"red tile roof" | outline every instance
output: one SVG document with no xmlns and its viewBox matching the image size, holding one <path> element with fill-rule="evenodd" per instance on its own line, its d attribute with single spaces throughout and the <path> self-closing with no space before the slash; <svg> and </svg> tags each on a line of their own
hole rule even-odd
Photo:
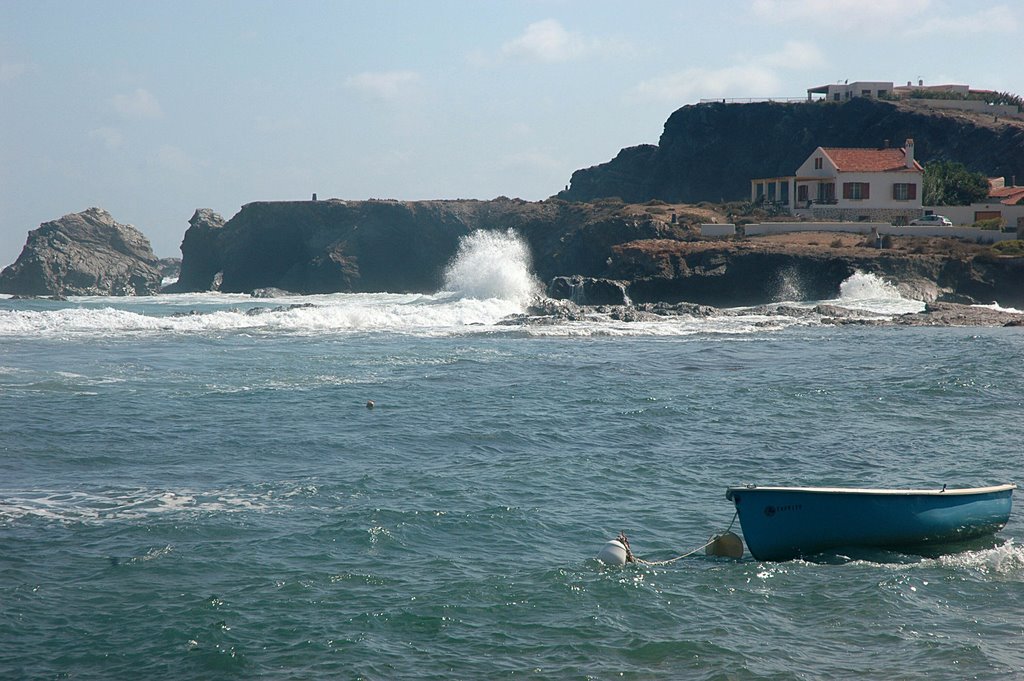
<svg viewBox="0 0 1024 681">
<path fill-rule="evenodd" d="M 898 148 L 872 149 L 865 148 L 822 148 L 823 152 L 830 158 L 840 172 L 889 172 L 912 170 L 905 167 L 905 150 Z M 922 171 L 920 164 L 915 160 L 913 170 Z"/>
<path fill-rule="evenodd" d="M 1005 205 L 1016 205 L 1024 203 L 1024 187 L 1014 186 L 1009 187 L 999 187 L 991 188 L 989 194 L 989 198 L 999 200 L 999 202 Z"/>
</svg>

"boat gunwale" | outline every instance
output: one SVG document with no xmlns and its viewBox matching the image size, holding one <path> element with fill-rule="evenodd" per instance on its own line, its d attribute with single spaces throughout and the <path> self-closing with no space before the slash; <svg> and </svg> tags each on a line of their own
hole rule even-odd
<svg viewBox="0 0 1024 681">
<path fill-rule="evenodd" d="M 800 487 L 743 485 L 727 487 L 726 496 L 727 500 L 733 500 L 733 493 L 769 492 L 821 494 L 826 495 L 860 495 L 883 496 L 957 496 L 987 494 L 1014 490 L 1018 488 L 1017 483 L 1008 483 L 999 485 L 969 488 L 913 489 L 855 488 L 837 487 Z"/>
</svg>

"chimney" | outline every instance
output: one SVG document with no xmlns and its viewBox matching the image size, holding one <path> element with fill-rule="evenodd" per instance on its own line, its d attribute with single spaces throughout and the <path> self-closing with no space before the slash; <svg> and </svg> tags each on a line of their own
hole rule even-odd
<svg viewBox="0 0 1024 681">
<path fill-rule="evenodd" d="M 912 169 L 915 167 L 914 148 L 914 139 L 908 138 L 905 143 L 904 153 L 905 151 L 905 167 Z"/>
<path fill-rule="evenodd" d="M 919 87 L 923 87 L 923 79 L 919 79 L 918 84 Z"/>
<path fill-rule="evenodd" d="M 883 143 L 882 149 L 888 149 L 890 145 L 890 141 L 889 139 L 885 139 Z"/>
</svg>

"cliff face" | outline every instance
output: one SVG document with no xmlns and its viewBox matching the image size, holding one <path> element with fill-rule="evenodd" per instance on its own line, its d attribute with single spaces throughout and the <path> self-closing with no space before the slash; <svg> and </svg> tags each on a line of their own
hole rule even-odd
<svg viewBox="0 0 1024 681">
<path fill-rule="evenodd" d="M 37 229 L 30 232 L 25 246 L 17 261 L 0 272 L 0 292 L 19 295 L 57 296 L 76 295 L 149 295 L 159 292 L 162 279 L 159 261 L 145 236 L 131 225 L 118 224 L 104 209 L 91 208 L 80 213 L 67 215 L 57 220 L 44 223 Z"/>
<path fill-rule="evenodd" d="M 653 240 L 628 243 L 614 247 L 614 265 L 608 273 L 611 278 L 628 282 L 627 294 L 636 303 L 663 302 L 685 302 L 726 307 L 748 306 L 788 300 L 819 300 L 837 297 L 842 283 L 856 272 L 871 273 L 899 286 L 906 297 L 930 302 L 936 300 L 989 303 L 997 301 L 1004 306 L 1024 307 L 1024 259 L 985 257 L 967 254 L 910 254 L 870 248 L 814 249 L 768 245 L 748 242 L 687 242 Z"/>
<path fill-rule="evenodd" d="M 490 201 L 327 201 L 250 203 L 223 226 L 208 217 L 193 219 L 182 244 L 183 259 L 180 279 L 172 291 L 205 291 L 217 286 L 224 292 L 248 292 L 258 288 L 277 288 L 300 293 L 348 292 L 432 292 L 441 288 L 444 269 L 457 252 L 460 238 L 475 230 L 516 230 L 529 244 L 535 272 L 544 282 L 560 274 L 606 275 L 612 246 L 637 239 L 678 238 L 681 230 L 671 223 L 670 214 L 623 210 L 622 204 L 572 204 L 558 200 L 534 203 L 503 198 Z"/>
<path fill-rule="evenodd" d="M 992 115 L 928 109 L 919 106 L 858 98 L 845 103 L 798 103 L 704 104 L 682 107 L 669 117 L 657 148 L 649 145 L 624 149 L 610 162 L 574 172 L 569 189 L 558 195 L 567 200 L 587 201 L 613 196 L 636 202 L 658 199 L 671 202 L 723 201 L 749 198 L 750 179 L 791 175 L 817 146 L 878 148 L 887 140 L 893 146 L 901 146 L 907 138 L 913 138 L 918 161 L 951 160 L 963 163 L 971 170 L 1024 180 L 1024 121 L 998 118 Z"/>
<path fill-rule="evenodd" d="M 671 220 L 674 214 L 683 222 L 707 217 L 684 214 L 685 206 L 624 204 L 608 201 L 585 204 L 552 200 L 534 203 L 503 198 L 490 201 L 357 202 L 329 201 L 249 204 L 225 224 L 203 211 L 196 214 L 184 239 L 181 277 L 173 292 L 219 289 L 228 293 L 273 288 L 300 293 L 351 292 L 435 292 L 443 286 L 443 272 L 457 252 L 460 238 L 475 230 L 515 230 L 529 245 L 535 274 L 545 284 L 559 277 L 582 276 L 582 289 L 568 280 L 548 290 L 553 297 L 574 297 L 583 289 L 595 300 L 622 299 L 623 291 L 635 302 L 685 302 L 728 307 L 792 300 L 817 300 L 837 297 L 841 283 L 859 270 L 902 284 L 906 296 L 927 300 L 998 302 L 1024 308 L 1024 260 L 993 258 L 985 248 L 965 245 L 908 243 L 890 251 L 864 247 L 860 237 L 839 248 L 770 242 L 754 238 L 737 241 L 692 241 L 693 234 Z"/>
</svg>

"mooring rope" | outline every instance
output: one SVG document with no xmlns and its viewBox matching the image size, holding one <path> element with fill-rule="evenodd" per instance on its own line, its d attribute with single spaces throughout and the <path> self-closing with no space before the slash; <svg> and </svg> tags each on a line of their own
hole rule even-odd
<svg viewBox="0 0 1024 681">
<path fill-rule="evenodd" d="M 738 509 L 726 529 L 722 532 L 712 536 L 710 540 L 701 546 L 681 555 L 677 556 L 673 558 L 660 561 L 649 561 L 636 557 L 631 550 L 628 539 L 623 531 L 620 531 L 620 536 L 616 539 L 625 547 L 626 553 L 626 562 L 632 562 L 649 566 L 657 566 L 669 564 L 690 556 L 706 548 L 730 531 L 738 515 Z"/>
</svg>

